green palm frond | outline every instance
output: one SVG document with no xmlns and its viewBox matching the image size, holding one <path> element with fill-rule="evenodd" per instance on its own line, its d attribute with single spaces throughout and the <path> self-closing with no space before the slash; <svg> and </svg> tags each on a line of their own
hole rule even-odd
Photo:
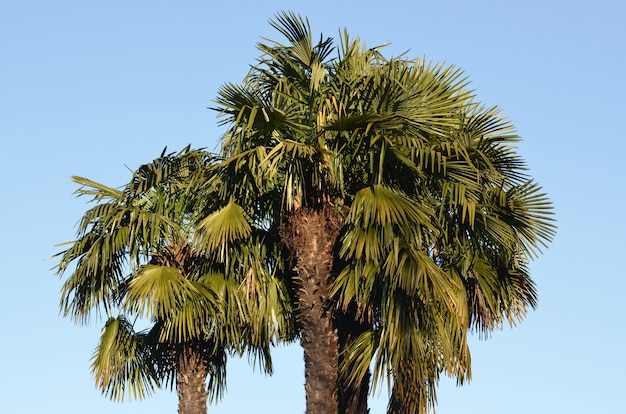
<svg viewBox="0 0 626 414">
<path fill-rule="evenodd" d="M 406 227 L 410 224 L 419 223 L 428 223 L 433 219 L 433 215 L 429 208 L 419 204 L 404 194 L 382 185 L 374 185 L 360 190 L 355 196 L 348 220 L 356 226 L 366 228 L 372 225 L 388 226 L 393 224 L 399 227 Z"/>
<path fill-rule="evenodd" d="M 158 320 L 164 324 L 160 341 L 181 342 L 189 338 L 202 338 L 206 331 L 207 324 L 213 316 L 221 312 L 221 307 L 216 294 L 209 289 L 204 284 L 192 282 L 182 275 L 179 269 L 149 264 L 141 268 L 131 279 L 127 285 L 121 307 L 126 313 L 136 315 L 141 318 Z"/>
<path fill-rule="evenodd" d="M 426 246 L 431 232 L 436 229 L 432 226 L 434 217 L 428 206 L 420 205 L 402 193 L 380 185 L 376 185 L 359 190 L 356 194 L 347 221 L 350 230 L 345 233 L 339 253 L 343 258 L 372 260 L 378 261 L 388 254 L 395 254 L 395 260 L 398 261 L 399 243 L 401 237 L 410 237 L 418 244 Z"/>
<path fill-rule="evenodd" d="M 125 260 L 121 254 L 115 254 L 106 261 L 98 266 L 93 266 L 93 263 L 82 265 L 84 259 L 79 261 L 75 271 L 63 284 L 61 291 L 61 312 L 64 316 L 72 318 L 76 322 L 82 324 L 87 323 L 92 313 L 99 315 L 102 310 L 107 316 L 118 303 L 119 293 L 119 286 L 124 279 Z"/>
<path fill-rule="evenodd" d="M 222 208 L 214 212 L 201 221 L 197 226 L 195 237 L 197 245 L 209 252 L 217 252 L 221 261 L 225 260 L 226 250 L 226 246 L 230 243 L 237 240 L 249 237 L 252 231 L 243 208 L 234 202 L 230 202 Z"/>
<path fill-rule="evenodd" d="M 140 166 L 133 174 L 131 181 L 126 188 L 127 195 L 131 197 L 148 193 L 155 190 L 164 190 L 173 193 L 179 193 L 188 191 L 187 181 L 192 174 L 206 167 L 214 161 L 214 156 L 202 149 L 192 149 L 188 146 L 176 153 L 165 154 L 166 148 L 163 152 L 160 157 L 149 163 Z"/>
<path fill-rule="evenodd" d="M 86 178 L 78 176 L 72 176 L 72 181 L 82 186 L 74 193 L 80 196 L 84 195 L 93 197 L 92 201 L 99 202 L 103 200 L 119 200 L 123 198 L 123 192 L 121 191 Z"/>
<path fill-rule="evenodd" d="M 278 69 L 282 75 L 289 75 L 289 71 L 285 72 L 282 68 L 287 68 L 296 73 L 304 69 L 310 78 L 309 87 L 309 93 L 318 90 L 325 76 L 325 67 L 324 63 L 333 49 L 332 38 L 322 39 L 316 44 L 313 40 L 308 20 L 288 11 L 276 15 L 274 20 L 270 20 L 270 24 L 289 41 L 287 46 L 271 40 L 272 45 L 258 44 L 259 49 L 269 55 L 269 59 L 265 57 L 264 62 L 270 62 L 269 66 Z M 277 67 L 271 64 L 272 61 L 277 61 L 283 64 Z"/>
<path fill-rule="evenodd" d="M 305 66 L 310 67 L 312 62 L 316 61 L 324 62 L 332 51 L 332 39 L 329 38 L 314 45 L 309 23 L 308 19 L 302 17 L 292 12 L 282 12 L 275 15 L 275 20 L 270 20 L 270 25 L 276 29 L 279 33 L 283 34 L 290 43 L 288 48 L 292 50 L 292 54 L 297 57 L 300 63 Z M 285 46 L 278 44 L 279 49 L 285 49 Z"/>
<path fill-rule="evenodd" d="M 117 401 L 121 401 L 128 397 L 142 399 L 153 393 L 160 385 L 160 380 L 152 361 L 145 342 L 145 335 L 135 333 L 131 325 L 125 317 L 119 316 L 108 320 L 102 331 L 100 341 L 92 357 L 92 373 L 95 378 L 97 388 L 110 398 Z"/>
<path fill-rule="evenodd" d="M 546 247 L 548 242 L 553 239 L 555 232 L 555 228 L 553 216 L 552 206 L 546 195 L 538 185 L 531 180 L 519 186 L 514 187 L 508 190 L 505 196 L 506 219 L 507 223 L 515 229 L 521 244 L 521 250 L 528 252 L 532 257 L 540 252 L 541 247 Z"/>
<path fill-rule="evenodd" d="M 116 286 L 120 285 L 129 269 L 149 259 L 150 253 L 171 240 L 178 227 L 173 220 L 155 213 L 134 208 L 127 208 L 111 202 L 104 204 L 99 204 L 88 211 L 79 224 L 79 239 L 69 245 L 67 249 L 57 255 L 61 259 L 56 271 L 59 275 L 63 274 L 72 263 L 76 264 L 74 271 L 64 284 L 62 292 L 62 313 L 80 322 L 87 321 L 91 311 L 102 306 L 106 312 L 117 303 L 118 290 Z"/>
</svg>

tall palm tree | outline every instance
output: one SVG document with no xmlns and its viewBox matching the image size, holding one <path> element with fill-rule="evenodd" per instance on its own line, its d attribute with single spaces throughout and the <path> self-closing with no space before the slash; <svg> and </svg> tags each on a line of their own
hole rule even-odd
<svg viewBox="0 0 626 414">
<path fill-rule="evenodd" d="M 91 197 L 96 205 L 86 212 L 79 224 L 78 238 L 59 254 L 58 274 L 71 273 L 63 285 L 61 307 L 63 314 L 81 323 L 102 312 L 108 318 L 92 360 L 92 369 L 97 387 L 113 400 L 121 400 L 128 396 L 144 398 L 160 386 L 176 387 L 179 398 L 179 414 L 207 413 L 207 399 L 218 399 L 224 391 L 226 355 L 230 351 L 240 354 L 249 350 L 259 358 L 266 371 L 272 372 L 269 347 L 273 340 L 289 328 L 281 323 L 290 319 L 289 310 L 282 306 L 285 302 L 283 284 L 274 276 L 270 259 L 262 253 L 263 246 L 244 220 L 231 213 L 229 202 L 218 199 L 206 185 L 201 192 L 191 186 L 195 173 L 206 175 L 215 159 L 202 150 L 192 150 L 188 147 L 176 154 L 164 155 L 134 172 L 131 181 L 119 190 L 79 177 L 72 178 L 81 186 L 77 194 Z M 147 329 L 137 332 L 136 325 L 148 325 Z"/>
<path fill-rule="evenodd" d="M 435 402 L 435 387 L 442 372 L 462 382 L 471 376 L 467 334 L 472 328 L 488 334 L 505 320 L 519 320 L 536 302 L 536 292 L 526 264 L 553 235 L 550 203 L 525 173 L 523 160 L 515 153 L 513 128 L 494 108 L 484 108 L 474 100 L 460 69 L 402 57 L 384 58 L 380 48 L 368 48 L 344 31 L 335 57 L 332 38 L 313 40 L 308 21 L 292 13 L 280 13 L 271 23 L 288 41 L 260 43 L 261 58 L 240 85 L 226 84 L 220 90 L 216 108 L 229 128 L 223 139 L 224 168 L 232 172 L 231 193 L 238 187 L 255 190 L 240 192 L 241 196 L 276 199 L 264 221 L 277 228 L 290 262 L 288 275 L 304 352 L 307 413 L 367 412 L 365 397 L 372 363 L 374 381 L 386 377 L 393 385 L 390 412 L 423 412 Z"/>
</svg>

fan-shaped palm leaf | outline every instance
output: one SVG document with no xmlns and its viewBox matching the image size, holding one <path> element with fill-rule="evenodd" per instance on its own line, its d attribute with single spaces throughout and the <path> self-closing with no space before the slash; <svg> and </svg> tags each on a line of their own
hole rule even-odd
<svg viewBox="0 0 626 414">
<path fill-rule="evenodd" d="M 110 318 L 103 329 L 99 344 L 92 358 L 92 372 L 95 378 L 96 386 L 106 395 L 115 400 L 121 401 L 127 396 L 142 399 L 150 395 L 160 384 L 160 379 L 144 343 L 145 335 L 134 332 L 132 324 L 123 316 Z"/>
</svg>

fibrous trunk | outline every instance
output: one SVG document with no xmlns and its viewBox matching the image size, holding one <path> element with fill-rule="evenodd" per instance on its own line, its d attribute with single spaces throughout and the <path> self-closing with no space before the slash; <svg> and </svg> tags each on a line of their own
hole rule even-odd
<svg viewBox="0 0 626 414">
<path fill-rule="evenodd" d="M 200 346 L 192 343 L 183 344 L 178 353 L 177 374 L 176 378 L 177 392 L 179 400 L 178 411 L 179 414 L 207 414 L 207 401 L 208 395 L 206 383 L 206 379 L 208 374 L 207 362 L 202 351 Z"/>
<path fill-rule="evenodd" d="M 304 351 L 305 373 L 306 408 L 307 414 L 336 414 L 338 407 L 337 387 L 338 383 L 338 337 L 333 318 L 334 307 L 330 301 L 330 284 L 332 280 L 333 256 L 333 247 L 338 236 L 338 217 L 335 210 L 327 205 L 316 208 L 300 208 L 288 217 L 283 224 L 281 235 L 286 245 L 293 253 L 295 265 L 293 269 L 293 282 L 296 299 L 298 321 L 301 331 L 301 343 Z"/>
</svg>

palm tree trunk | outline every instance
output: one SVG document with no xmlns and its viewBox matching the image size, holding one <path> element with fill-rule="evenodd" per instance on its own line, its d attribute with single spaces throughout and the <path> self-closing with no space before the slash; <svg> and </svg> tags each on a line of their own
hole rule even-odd
<svg viewBox="0 0 626 414">
<path fill-rule="evenodd" d="M 330 287 L 333 264 L 333 248 L 338 235 L 338 215 L 332 207 L 323 207 L 317 208 L 299 208 L 284 223 L 281 234 L 286 245 L 294 252 L 295 260 L 294 274 L 292 279 L 295 289 L 298 321 L 301 331 L 301 343 L 304 351 L 305 373 L 306 414 L 336 414 L 338 409 L 338 337 L 333 318 L 333 306 L 330 302 Z"/>
<path fill-rule="evenodd" d="M 178 361 L 176 381 L 177 391 L 179 400 L 178 409 L 178 414 L 206 414 L 208 394 L 206 383 L 208 372 L 207 362 L 199 346 L 195 344 L 185 343 L 181 348 L 178 354 Z"/>
</svg>

